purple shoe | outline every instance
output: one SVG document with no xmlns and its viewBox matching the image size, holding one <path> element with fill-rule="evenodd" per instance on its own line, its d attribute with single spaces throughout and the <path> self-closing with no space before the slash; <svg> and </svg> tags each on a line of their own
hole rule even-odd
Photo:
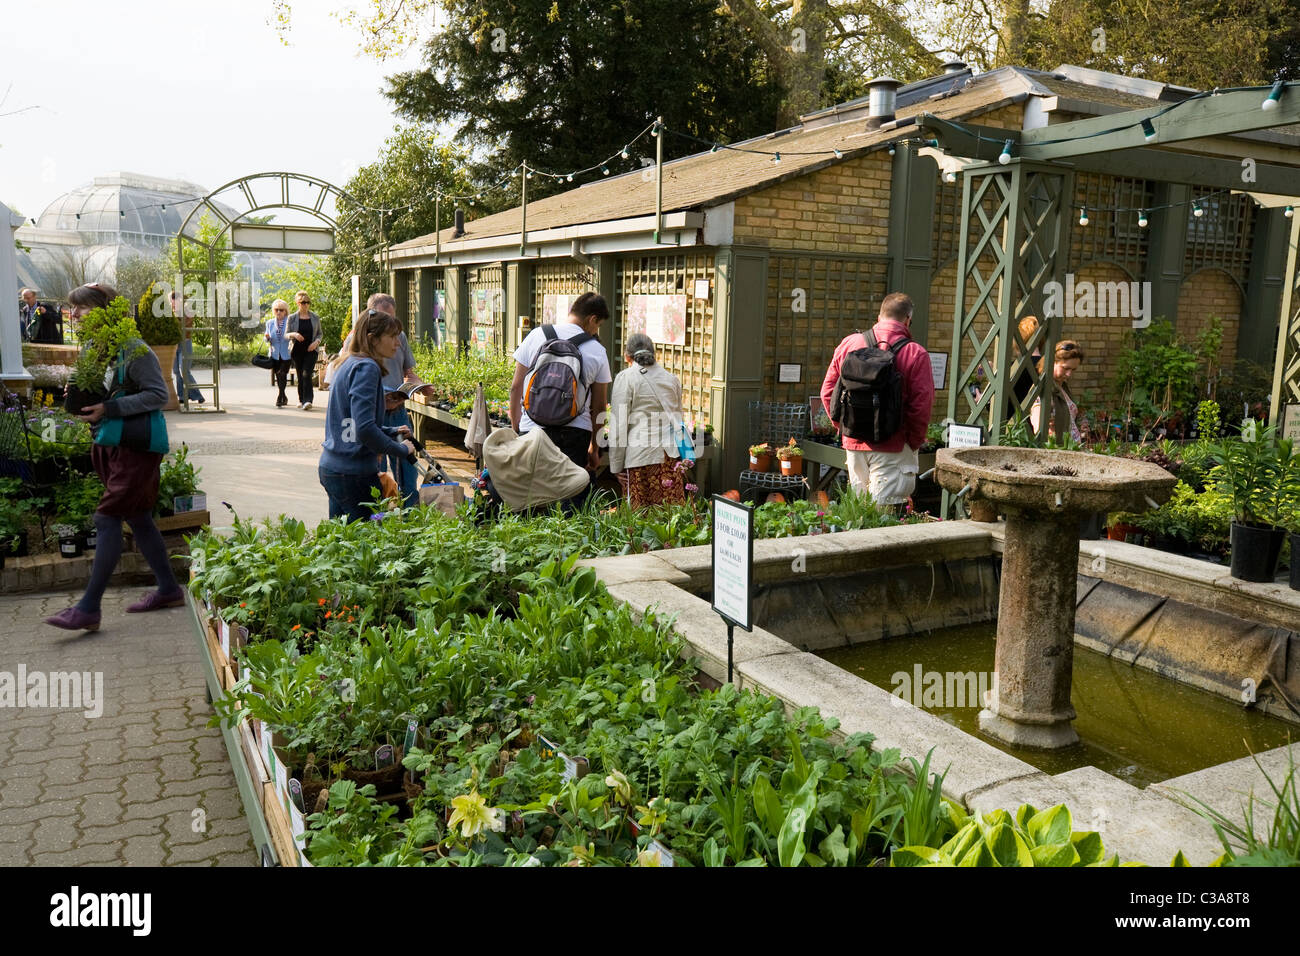
<svg viewBox="0 0 1300 956">
<path fill-rule="evenodd" d="M 102 616 L 98 613 L 91 614 L 82 611 L 74 605 L 66 609 L 58 614 L 45 619 L 46 624 L 67 630 L 83 630 L 89 632 L 98 631 Z"/>
<path fill-rule="evenodd" d="M 150 592 L 146 597 L 127 607 L 127 613 L 138 613 L 147 612 L 159 609 L 182 606 L 185 602 L 185 591 L 179 589 L 165 595 L 157 591 Z"/>
</svg>

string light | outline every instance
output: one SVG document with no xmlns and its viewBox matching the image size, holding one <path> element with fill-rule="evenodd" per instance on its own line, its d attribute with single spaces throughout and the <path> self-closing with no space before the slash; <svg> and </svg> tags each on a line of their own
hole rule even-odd
<svg viewBox="0 0 1300 956">
<path fill-rule="evenodd" d="M 1287 205 L 1284 211 L 1284 215 L 1287 219 L 1294 217 L 1294 209 L 1292 205 Z"/>
<path fill-rule="evenodd" d="M 1010 138 L 1004 141 L 1003 148 L 998 158 L 999 165 L 1007 165 L 1010 163 L 1012 156 L 1012 148 L 1013 142 Z"/>
<path fill-rule="evenodd" d="M 1086 207 L 1081 207 L 1078 222 L 1080 226 L 1087 226 L 1089 223 L 1089 216 L 1088 218 Z"/>
<path fill-rule="evenodd" d="M 896 150 L 895 145 L 891 144 L 888 150 L 888 155 L 893 156 L 896 154 Z"/>
<path fill-rule="evenodd" d="M 620 153 L 620 157 L 625 160 L 629 158 L 630 156 L 628 149 L 625 146 Z"/>
<path fill-rule="evenodd" d="M 1204 209 L 1200 201 L 1197 201 L 1193 206 L 1193 216 L 1197 218 L 1203 217 L 1204 213 Z"/>
<path fill-rule="evenodd" d="M 607 165 L 601 165 L 601 172 L 604 177 L 610 175 L 610 171 Z"/>
<path fill-rule="evenodd" d="M 1283 81 L 1277 81 L 1273 86 L 1268 96 L 1261 105 L 1261 109 L 1265 111 L 1272 111 L 1278 108 L 1285 82 Z"/>
<path fill-rule="evenodd" d="M 773 165 L 779 165 L 781 161 L 781 157 L 779 152 L 775 152 L 772 156 L 772 160 L 771 161 Z"/>
<path fill-rule="evenodd" d="M 1147 228 L 1149 222 L 1145 210 L 1139 210 L 1139 213 L 1137 223 L 1140 228 Z"/>
<path fill-rule="evenodd" d="M 1141 127 L 1145 139 L 1148 143 L 1156 138 L 1156 132 L 1154 126 L 1149 118 L 1144 118 L 1141 122 Z"/>
<path fill-rule="evenodd" d="M 836 159 L 841 159 L 843 155 L 839 149 L 835 149 L 833 152 Z M 892 153 L 892 147 L 891 149 L 891 155 Z"/>
<path fill-rule="evenodd" d="M 943 180 L 947 183 L 956 183 L 956 173 L 950 170 L 945 172 L 943 176 Z"/>
</svg>

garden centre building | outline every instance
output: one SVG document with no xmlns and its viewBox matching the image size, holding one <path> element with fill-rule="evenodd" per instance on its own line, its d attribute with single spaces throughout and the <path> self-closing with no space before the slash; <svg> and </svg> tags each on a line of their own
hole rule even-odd
<svg viewBox="0 0 1300 956">
<path fill-rule="evenodd" d="M 659 214 L 654 167 L 605 178 L 511 210 L 391 247 L 392 291 L 408 308 L 419 334 L 445 306 L 448 332 L 462 342 L 510 350 L 534 322 L 562 313 L 569 298 L 592 287 L 608 297 L 615 316 L 605 333 L 611 353 L 624 338 L 630 310 L 655 315 L 664 366 L 681 378 L 687 414 L 714 425 L 723 446 L 722 474 L 736 474 L 747 442 L 747 405 L 751 400 L 803 402 L 816 393 L 834 347 L 847 332 L 870 325 L 886 292 L 904 290 L 917 302 L 912 332 L 934 353 L 950 353 L 957 305 L 964 160 L 937 150 L 911 120 L 922 113 L 966 130 L 1024 132 L 1074 120 L 1179 103 L 1196 91 L 1069 66 L 1048 73 L 1008 67 L 980 75 L 953 63 L 943 75 L 897 88 L 892 81 L 873 87 L 873 96 L 805 116 L 797 127 L 717 151 L 708 151 L 664 164 Z M 1114 356 L 1135 324 L 1164 316 L 1189 341 L 1215 317 L 1222 319 L 1221 364 L 1247 359 L 1271 374 L 1288 280 L 1294 284 L 1292 195 L 1300 192 L 1300 128 L 1288 127 L 1185 140 L 1156 156 L 1095 153 L 1069 166 L 1070 217 L 1057 268 L 1069 282 L 1057 337 L 1079 339 L 1090 357 L 1074 381 L 1096 390 L 1113 378 Z M 935 421 L 946 415 L 954 370 L 936 372 Z M 1016 314 L 1049 314 L 1038 285 Z M 1242 164 L 1242 190 L 1223 188 L 1223 173 Z M 1090 283 L 1103 294 L 1089 304 L 1072 296 Z M 1133 298 L 1119 309 L 1117 293 L 1132 289 Z M 1255 183 L 1254 164 L 1270 172 Z M 972 215 L 970 241 L 980 238 Z"/>
</svg>

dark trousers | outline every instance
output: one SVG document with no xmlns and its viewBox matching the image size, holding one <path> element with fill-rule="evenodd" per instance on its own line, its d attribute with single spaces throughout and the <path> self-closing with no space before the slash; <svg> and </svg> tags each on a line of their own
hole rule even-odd
<svg viewBox="0 0 1300 956">
<path fill-rule="evenodd" d="M 344 474 L 328 471 L 318 466 L 319 479 L 328 496 L 330 518 L 345 517 L 347 521 L 367 520 L 373 511 L 365 505 L 373 501 L 372 491 L 381 488 L 377 472 L 369 474 Z"/>
<path fill-rule="evenodd" d="M 299 403 L 311 403 L 313 399 L 313 384 L 317 352 L 308 351 L 304 348 L 301 352 L 296 350 L 292 353 L 292 360 L 297 380 Z"/>
<path fill-rule="evenodd" d="M 551 440 L 568 457 L 576 464 L 585 468 L 588 461 L 588 453 L 592 436 L 592 431 L 569 426 L 543 426 L 543 430 Z"/>
<path fill-rule="evenodd" d="M 273 359 L 274 364 L 273 369 L 273 380 L 279 391 L 277 402 L 279 404 L 283 404 L 287 403 L 287 397 L 285 391 L 287 383 L 288 371 L 292 362 L 287 359 Z"/>
</svg>

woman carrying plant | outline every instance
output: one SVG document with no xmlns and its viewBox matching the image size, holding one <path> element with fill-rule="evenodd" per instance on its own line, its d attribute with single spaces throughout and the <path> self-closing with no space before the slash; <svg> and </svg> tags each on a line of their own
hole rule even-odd
<svg viewBox="0 0 1300 956">
<path fill-rule="evenodd" d="M 677 377 L 656 363 L 654 343 L 646 334 L 635 333 L 626 340 L 625 357 L 628 367 L 617 375 L 613 384 L 608 428 L 610 471 L 625 480 L 628 498 L 633 507 L 685 503 L 684 473 L 691 465 L 680 460 L 679 437 L 685 437 L 681 404 L 681 385 Z"/>
<path fill-rule="evenodd" d="M 156 356 L 140 338 L 127 304 L 114 290 L 97 282 L 74 289 L 69 295 L 74 323 L 80 321 L 79 335 L 87 352 L 103 367 L 103 389 L 108 398 L 84 408 L 78 417 L 96 427 L 96 441 L 91 450 L 92 465 L 105 487 L 94 516 L 97 544 L 89 581 L 80 602 L 47 619 L 46 623 L 63 629 L 97 631 L 101 623 L 101 599 L 120 558 L 123 520 L 131 526 L 134 538 L 156 578 L 157 590 L 127 608 L 130 614 L 183 605 L 184 593 L 174 576 L 163 539 L 152 517 L 159 489 L 162 454 L 153 450 L 139 451 L 121 444 L 106 445 L 109 424 L 121 419 L 120 435 L 126 436 L 128 420 L 137 423 L 165 405 L 170 397 Z"/>
<path fill-rule="evenodd" d="M 299 311 L 288 321 L 288 337 L 293 341 L 291 356 L 296 375 L 300 409 L 311 410 L 313 397 L 313 381 L 319 350 L 322 340 L 322 324 L 318 316 L 310 310 L 310 294 L 305 291 L 298 291 L 295 296 Z"/>
<path fill-rule="evenodd" d="M 1072 340 L 1064 340 L 1056 344 L 1053 367 L 1052 412 L 1048 424 L 1048 436 L 1063 442 L 1062 436 L 1067 435 L 1076 442 L 1084 442 L 1085 436 L 1079 427 L 1077 406 L 1068 389 L 1067 384 L 1073 372 L 1080 367 L 1085 354 L 1078 343 Z M 1034 431 L 1038 432 L 1042 406 L 1041 397 L 1032 405 L 1031 420 Z M 1039 374 L 1043 375 L 1045 356 L 1038 361 Z"/>
<path fill-rule="evenodd" d="M 288 303 L 282 299 L 276 299 L 272 305 L 273 318 L 267 320 L 264 336 L 270 347 L 269 356 L 273 363 L 273 382 L 277 385 L 279 393 L 276 402 L 276 408 L 287 406 L 286 386 L 288 370 L 291 363 L 291 351 L 292 341 L 288 336 L 289 311 Z"/>
<path fill-rule="evenodd" d="M 416 450 L 410 441 L 397 439 L 411 434 L 408 426 L 387 428 L 382 425 L 384 406 L 382 379 L 384 360 L 396 354 L 400 343 L 401 323 L 393 316 L 374 308 L 359 313 L 354 324 L 351 351 L 333 374 L 326 414 L 326 434 L 319 466 L 319 478 L 328 495 L 330 518 L 343 517 L 347 520 L 363 520 L 370 514 L 365 504 L 372 500 L 372 491 L 380 489 L 379 456 L 391 455 L 406 458 Z"/>
</svg>

